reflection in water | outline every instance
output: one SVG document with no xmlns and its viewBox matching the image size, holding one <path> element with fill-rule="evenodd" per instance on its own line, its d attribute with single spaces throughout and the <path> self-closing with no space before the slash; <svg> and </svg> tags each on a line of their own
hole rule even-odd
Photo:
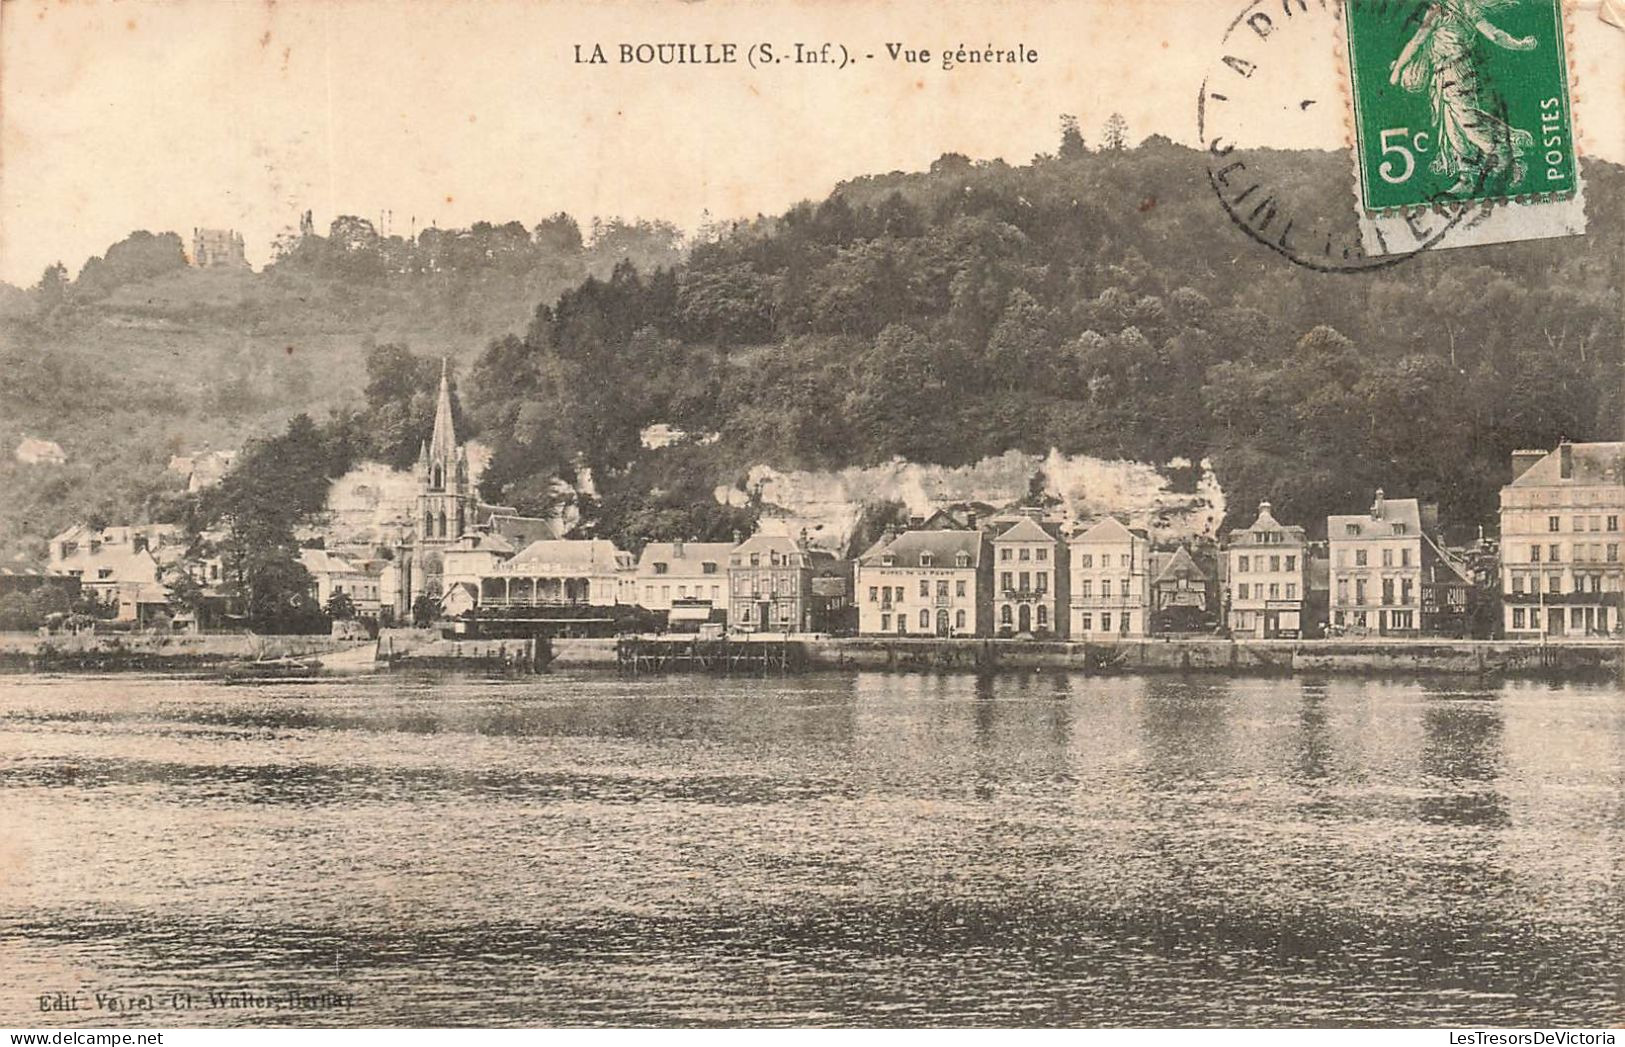
<svg viewBox="0 0 1625 1047">
<path fill-rule="evenodd" d="M 0 1020 L 38 1022 L 38 991 L 253 989 L 350 992 L 354 1009 L 318 1015 L 212 1011 L 160 1016 L 168 1024 L 1524 1024 L 1605 1024 L 1620 1013 L 1617 860 L 1625 830 L 1625 702 L 1606 686 L 1451 688 L 1412 682 L 1034 675 L 985 677 L 870 673 L 739 679 L 557 674 L 523 681 L 428 675 L 242 687 L 155 678 L 0 678 L 0 795 L 12 832 L 1 835 L 0 934 L 10 951 L 0 977 Z M 66 1015 L 62 1022 L 107 1025 L 108 1015 Z"/>
</svg>

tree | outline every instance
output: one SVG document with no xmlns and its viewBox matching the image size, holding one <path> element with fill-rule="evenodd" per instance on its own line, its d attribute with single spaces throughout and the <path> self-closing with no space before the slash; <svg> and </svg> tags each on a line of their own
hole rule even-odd
<svg viewBox="0 0 1625 1047">
<path fill-rule="evenodd" d="M 177 615 L 190 615 L 199 628 L 204 628 L 208 594 L 207 587 L 198 579 L 201 572 L 201 559 L 189 556 L 166 565 L 161 572 L 162 580 L 168 591 L 168 601 L 171 611 Z"/>
<path fill-rule="evenodd" d="M 358 613 L 353 600 L 350 595 L 342 591 L 334 591 L 330 597 L 324 609 L 327 616 L 336 621 L 349 621 L 354 619 Z"/>
<path fill-rule="evenodd" d="M 39 313 L 48 314 L 66 303 L 69 285 L 66 267 L 59 261 L 46 267 L 39 283 L 33 288 L 38 298 Z"/>
<path fill-rule="evenodd" d="M 1105 149 L 1116 152 L 1122 152 L 1128 148 L 1128 130 L 1126 120 L 1120 112 L 1113 112 L 1104 123 L 1102 131 L 1102 144 Z"/>
<path fill-rule="evenodd" d="M 439 616 L 439 604 L 435 597 L 427 593 L 420 593 L 413 601 L 411 609 L 413 624 L 419 628 L 428 628 Z"/>
<path fill-rule="evenodd" d="M 1058 154 L 1061 159 L 1074 159 L 1083 155 L 1087 149 L 1085 141 L 1081 133 L 1077 116 L 1070 114 L 1063 114 L 1060 119 L 1061 137 Z"/>
</svg>

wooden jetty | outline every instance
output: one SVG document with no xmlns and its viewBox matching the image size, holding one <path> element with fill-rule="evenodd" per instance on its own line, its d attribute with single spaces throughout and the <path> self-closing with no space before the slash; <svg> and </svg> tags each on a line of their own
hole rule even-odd
<svg viewBox="0 0 1625 1047">
<path fill-rule="evenodd" d="M 788 639 L 756 639 L 700 638 L 696 636 L 622 636 L 616 647 L 617 663 L 622 671 L 636 674 L 671 672 L 747 673 L 762 675 L 799 672 L 807 667 L 806 649 L 800 642 Z"/>
</svg>

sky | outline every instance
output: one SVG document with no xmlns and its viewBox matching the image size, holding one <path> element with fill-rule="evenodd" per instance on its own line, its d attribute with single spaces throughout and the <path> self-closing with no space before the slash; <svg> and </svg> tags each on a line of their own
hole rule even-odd
<svg viewBox="0 0 1625 1047">
<path fill-rule="evenodd" d="M 255 265 L 269 260 L 271 239 L 309 208 L 320 230 L 336 215 L 391 216 L 390 232 L 516 219 L 530 225 L 561 209 L 588 226 L 592 215 L 664 218 L 692 231 L 706 210 L 719 219 L 773 213 L 861 174 L 923 169 L 945 151 L 1020 163 L 1056 147 L 1060 113 L 1074 114 L 1092 143 L 1109 113 L 1122 112 L 1134 141 L 1154 132 L 1194 145 L 1199 85 L 1221 56 L 1242 0 L 815 0 L 167 0 L 4 0 L 0 5 L 0 280 L 27 287 L 57 259 L 73 271 L 134 229 L 190 233 L 196 225 L 240 230 Z M 1583 152 L 1625 161 L 1625 32 L 1599 21 L 1593 0 L 1570 19 Z M 1339 90 L 1331 25 L 1281 54 L 1271 76 L 1322 96 Z M 741 61 L 730 66 L 650 66 L 619 63 L 620 43 L 735 43 Z M 1260 131 L 1281 146 L 1340 148 L 1347 133 L 1335 105 L 1293 121 L 1260 121 Z M 859 57 L 845 68 L 783 62 L 754 69 L 742 60 L 756 42 L 779 51 L 828 41 Z M 1037 62 L 941 68 L 940 53 L 961 46 L 1036 49 Z M 932 51 L 925 65 L 888 59 L 887 43 Z M 576 63 L 596 43 L 605 49 L 608 65 Z"/>
</svg>

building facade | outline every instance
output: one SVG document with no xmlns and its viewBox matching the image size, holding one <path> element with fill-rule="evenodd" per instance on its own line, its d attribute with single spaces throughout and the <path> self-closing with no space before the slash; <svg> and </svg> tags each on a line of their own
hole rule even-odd
<svg viewBox="0 0 1625 1047">
<path fill-rule="evenodd" d="M 986 536 L 977 530 L 912 530 L 884 536 L 856 562 L 853 594 L 858 608 L 858 633 L 868 635 L 974 636 L 990 634 L 992 616 L 990 550 Z"/>
<path fill-rule="evenodd" d="M 1129 527 L 1113 517 L 1105 517 L 1070 540 L 1071 635 L 1075 640 L 1116 636 L 1144 636 L 1147 632 L 1151 603 L 1150 580 L 1150 541 L 1145 531 Z"/>
<path fill-rule="evenodd" d="M 1270 502 L 1260 502 L 1257 518 L 1250 526 L 1227 534 L 1225 584 L 1226 624 L 1233 636 L 1260 638 L 1301 638 L 1308 634 L 1307 603 L 1309 596 L 1309 553 L 1305 530 L 1301 526 L 1280 524 L 1273 515 Z"/>
<path fill-rule="evenodd" d="M 993 631 L 995 635 L 1065 636 L 1068 631 L 1067 599 L 1069 566 L 1058 526 L 1045 524 L 1032 516 L 1025 516 L 999 531 L 991 542 L 993 591 L 992 595 Z"/>
<path fill-rule="evenodd" d="M 1573 637 L 1618 635 L 1621 631 L 1625 564 L 1622 560 L 1621 520 L 1625 517 L 1625 442 L 1563 444 L 1552 451 L 1515 451 L 1512 460 L 1513 480 L 1500 491 L 1502 623 L 1508 637 L 1568 636 Z"/>
<path fill-rule="evenodd" d="M 730 600 L 729 580 L 732 543 L 673 542 L 649 542 L 639 557 L 636 570 L 633 601 L 646 609 L 666 614 L 670 623 L 673 617 L 710 619 L 712 609 L 726 614 Z"/>
<path fill-rule="evenodd" d="M 1328 517 L 1331 582 L 1330 609 L 1332 631 L 1345 636 L 1412 636 L 1450 634 L 1466 628 L 1469 580 L 1445 555 L 1433 534 L 1434 522 L 1415 499 L 1387 499 L 1380 488 L 1367 514 Z"/>
<path fill-rule="evenodd" d="M 812 548 L 805 539 L 758 533 L 731 550 L 729 557 L 729 628 L 747 631 L 824 632 L 829 626 L 826 600 L 812 585 L 816 567 L 835 564 L 834 555 Z"/>
<path fill-rule="evenodd" d="M 1152 621 L 1151 631 L 1160 633 L 1199 632 L 1210 630 L 1213 624 L 1214 597 L 1211 577 L 1185 545 L 1172 552 L 1153 552 L 1151 558 Z"/>
</svg>

